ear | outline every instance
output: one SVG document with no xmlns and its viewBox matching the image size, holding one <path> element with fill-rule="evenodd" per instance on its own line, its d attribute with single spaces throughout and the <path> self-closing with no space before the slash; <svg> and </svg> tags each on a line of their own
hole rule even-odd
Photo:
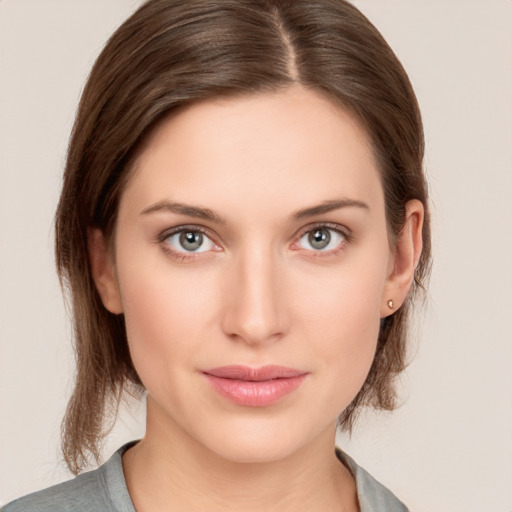
<svg viewBox="0 0 512 512">
<path fill-rule="evenodd" d="M 112 313 L 119 314 L 123 312 L 118 284 L 113 261 L 103 233 L 100 229 L 94 228 L 88 229 L 88 248 L 90 264 L 93 279 L 98 292 L 106 309 Z"/>
<path fill-rule="evenodd" d="M 415 270 L 418 264 L 422 249 L 422 231 L 424 216 L 424 208 L 422 203 L 418 200 L 414 199 L 409 201 L 406 205 L 406 218 L 403 227 L 398 235 L 394 252 L 391 258 L 388 273 L 383 292 L 381 303 L 381 318 L 388 316 L 393 313 L 402 305 L 406 298 L 412 284 L 414 277 Z"/>
</svg>

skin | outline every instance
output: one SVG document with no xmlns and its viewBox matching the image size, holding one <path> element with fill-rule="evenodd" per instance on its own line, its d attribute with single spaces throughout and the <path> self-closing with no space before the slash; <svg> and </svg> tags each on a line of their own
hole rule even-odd
<svg viewBox="0 0 512 512">
<path fill-rule="evenodd" d="M 395 310 L 405 301 L 421 249 L 422 203 L 409 201 L 405 225 L 393 247 L 388 240 L 382 185 L 367 134 L 351 115 L 316 92 L 295 86 L 279 92 L 199 103 L 162 122 L 144 149 L 121 199 L 113 255 L 99 230 L 90 231 L 90 255 L 95 282 L 107 310 L 124 314 L 132 360 L 147 391 L 147 431 L 143 440 L 125 454 L 123 461 L 128 487 L 137 511 L 194 510 L 308 510 L 358 510 L 355 484 L 350 473 L 333 454 L 337 417 L 361 388 L 373 360 L 380 320 L 392 312 L 387 303 L 392 298 Z M 206 369 L 237 363 L 256 368 L 275 363 L 308 373 L 298 389 L 265 408 L 236 405 L 215 391 L 202 373 Z M 170 230 L 182 227 L 205 230 L 200 252 L 187 252 Z M 319 227 L 331 236 L 331 244 L 323 251 L 312 245 L 308 234 Z M 192 210 L 171 211 L 165 203 L 178 203 L 212 211 L 217 218 L 198 218 Z M 303 210 L 342 200 L 333 210 L 321 213 Z"/>
</svg>

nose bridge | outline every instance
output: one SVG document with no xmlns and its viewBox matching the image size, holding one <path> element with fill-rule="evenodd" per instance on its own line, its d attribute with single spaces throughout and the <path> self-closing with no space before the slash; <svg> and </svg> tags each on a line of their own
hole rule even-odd
<svg viewBox="0 0 512 512">
<path fill-rule="evenodd" d="M 284 290 L 280 285 L 279 258 L 268 244 L 253 243 L 238 254 L 232 267 L 227 293 L 229 294 L 228 309 L 225 313 L 225 331 L 232 336 L 242 338 L 245 342 L 253 344 L 276 340 L 282 336 L 286 329 Z"/>
</svg>

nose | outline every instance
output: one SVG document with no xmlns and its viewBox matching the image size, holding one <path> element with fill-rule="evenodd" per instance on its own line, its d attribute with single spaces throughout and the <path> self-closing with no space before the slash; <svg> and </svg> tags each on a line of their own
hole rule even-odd
<svg viewBox="0 0 512 512">
<path fill-rule="evenodd" d="M 279 269 L 279 262 L 268 251 L 252 250 L 241 256 L 236 260 L 229 270 L 225 282 L 225 290 L 223 320 L 223 330 L 229 337 L 240 340 L 251 345 L 267 344 L 277 341 L 285 335 L 289 326 L 286 304 L 285 292 Z"/>
</svg>

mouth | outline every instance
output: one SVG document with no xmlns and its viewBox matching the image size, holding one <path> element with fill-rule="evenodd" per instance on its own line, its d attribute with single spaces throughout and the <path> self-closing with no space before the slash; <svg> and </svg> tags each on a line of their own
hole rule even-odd
<svg viewBox="0 0 512 512">
<path fill-rule="evenodd" d="M 270 365 L 258 368 L 253 368 L 245 366 L 226 366 L 207 370 L 202 372 L 210 383 L 215 391 L 235 404 L 250 407 L 262 407 L 270 405 L 280 400 L 297 389 L 307 376 L 308 372 L 281 366 Z"/>
</svg>

